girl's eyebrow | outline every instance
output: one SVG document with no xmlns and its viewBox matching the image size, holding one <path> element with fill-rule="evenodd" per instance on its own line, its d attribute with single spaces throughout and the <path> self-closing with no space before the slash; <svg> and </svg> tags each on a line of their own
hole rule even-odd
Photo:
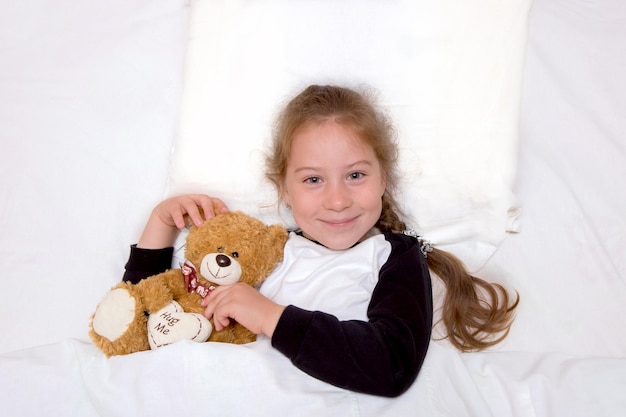
<svg viewBox="0 0 626 417">
<path fill-rule="evenodd" d="M 302 171 L 315 171 L 319 169 L 320 168 L 312 167 L 305 166 L 303 167 L 295 168 L 294 173 L 298 173 Z"/>
<path fill-rule="evenodd" d="M 362 166 L 370 167 L 374 165 L 373 164 L 372 161 L 368 160 L 361 160 L 345 166 L 345 169 L 348 170 L 355 169 Z"/>
<path fill-rule="evenodd" d="M 369 160 L 360 160 L 348 166 L 348 168 L 351 168 L 360 165 L 366 165 L 370 166 L 374 164 Z"/>
<path fill-rule="evenodd" d="M 346 166 L 345 168 L 347 169 L 351 169 L 360 165 L 364 165 L 371 166 L 374 164 L 371 161 L 367 160 L 362 160 L 355 162 Z M 297 168 L 293 171 L 296 173 L 303 171 L 315 171 L 321 169 L 317 167 L 308 166 L 304 166 L 302 167 Z"/>
</svg>

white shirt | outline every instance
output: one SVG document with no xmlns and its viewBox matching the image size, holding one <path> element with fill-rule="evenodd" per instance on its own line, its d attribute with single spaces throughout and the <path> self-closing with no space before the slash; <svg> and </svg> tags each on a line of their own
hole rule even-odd
<svg viewBox="0 0 626 417">
<path fill-rule="evenodd" d="M 367 308 L 378 279 L 379 270 L 389 257 L 391 250 L 391 246 L 382 235 L 375 235 L 346 250 L 332 250 L 292 232 L 285 246 L 283 261 L 269 276 L 260 288 L 261 293 L 279 304 L 287 305 L 291 304 L 306 310 L 317 310 L 332 314 L 341 320 L 367 320 Z"/>
</svg>

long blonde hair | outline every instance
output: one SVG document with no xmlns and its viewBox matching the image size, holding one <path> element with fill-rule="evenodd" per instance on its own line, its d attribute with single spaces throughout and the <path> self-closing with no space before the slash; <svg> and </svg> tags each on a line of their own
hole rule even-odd
<svg viewBox="0 0 626 417">
<path fill-rule="evenodd" d="M 330 119 L 353 128 L 362 140 L 372 148 L 386 177 L 386 189 L 382 198 L 382 212 L 376 226 L 381 232 L 403 232 L 407 225 L 400 219 L 401 210 L 393 196 L 397 188 L 398 180 L 397 164 L 398 154 L 394 128 L 386 114 L 375 106 L 369 93 L 361 93 L 344 87 L 311 85 L 290 101 L 279 115 L 274 128 L 273 144 L 266 161 L 266 176 L 280 190 L 285 176 L 291 148 L 291 141 L 297 130 L 310 123 L 318 123 Z M 518 295 L 513 301 L 502 285 L 487 282 L 468 273 L 462 262 L 452 254 L 433 248 L 427 255 L 428 268 L 443 280 L 447 288 L 441 319 L 446 329 L 447 337 L 454 346 L 463 351 L 480 350 L 497 344 L 507 336 L 514 317 L 514 311 L 519 301 Z"/>
</svg>

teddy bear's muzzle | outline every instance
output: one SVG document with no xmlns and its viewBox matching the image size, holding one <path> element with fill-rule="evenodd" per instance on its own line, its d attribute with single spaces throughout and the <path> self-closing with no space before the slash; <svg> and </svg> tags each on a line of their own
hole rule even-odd
<svg viewBox="0 0 626 417">
<path fill-rule="evenodd" d="M 223 253 L 208 253 L 202 260 L 200 271 L 201 275 L 206 279 L 218 285 L 227 285 L 235 283 L 240 280 L 242 273 L 241 266 L 237 260 Z"/>
</svg>

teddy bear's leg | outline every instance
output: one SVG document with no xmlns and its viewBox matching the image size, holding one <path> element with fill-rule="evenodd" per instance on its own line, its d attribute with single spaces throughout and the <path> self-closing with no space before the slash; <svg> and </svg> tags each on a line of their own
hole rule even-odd
<svg viewBox="0 0 626 417">
<path fill-rule="evenodd" d="M 131 288 L 136 299 L 140 301 L 147 317 L 147 338 L 150 348 L 154 349 L 182 340 L 190 340 L 202 342 L 207 340 L 212 331 L 212 324 L 201 313 L 205 310 L 201 305 L 201 297 L 196 293 L 188 293 L 185 284 L 185 279 L 181 271 L 177 270 L 169 270 L 143 280 Z"/>
<path fill-rule="evenodd" d="M 147 319 L 139 297 L 135 294 L 134 287 L 125 283 L 120 283 L 117 287 L 113 288 L 103 299 L 98 306 L 92 317 L 90 330 L 89 334 L 95 345 L 99 347 L 107 356 L 126 354 L 150 349 L 148 342 L 146 325 Z"/>
<path fill-rule="evenodd" d="M 92 327 L 95 332 L 100 335 L 111 341 L 117 340 L 124 334 L 135 317 L 136 299 L 125 289 L 121 288 L 117 288 L 110 291 L 102 300 L 95 311 L 92 323 Z"/>
</svg>

